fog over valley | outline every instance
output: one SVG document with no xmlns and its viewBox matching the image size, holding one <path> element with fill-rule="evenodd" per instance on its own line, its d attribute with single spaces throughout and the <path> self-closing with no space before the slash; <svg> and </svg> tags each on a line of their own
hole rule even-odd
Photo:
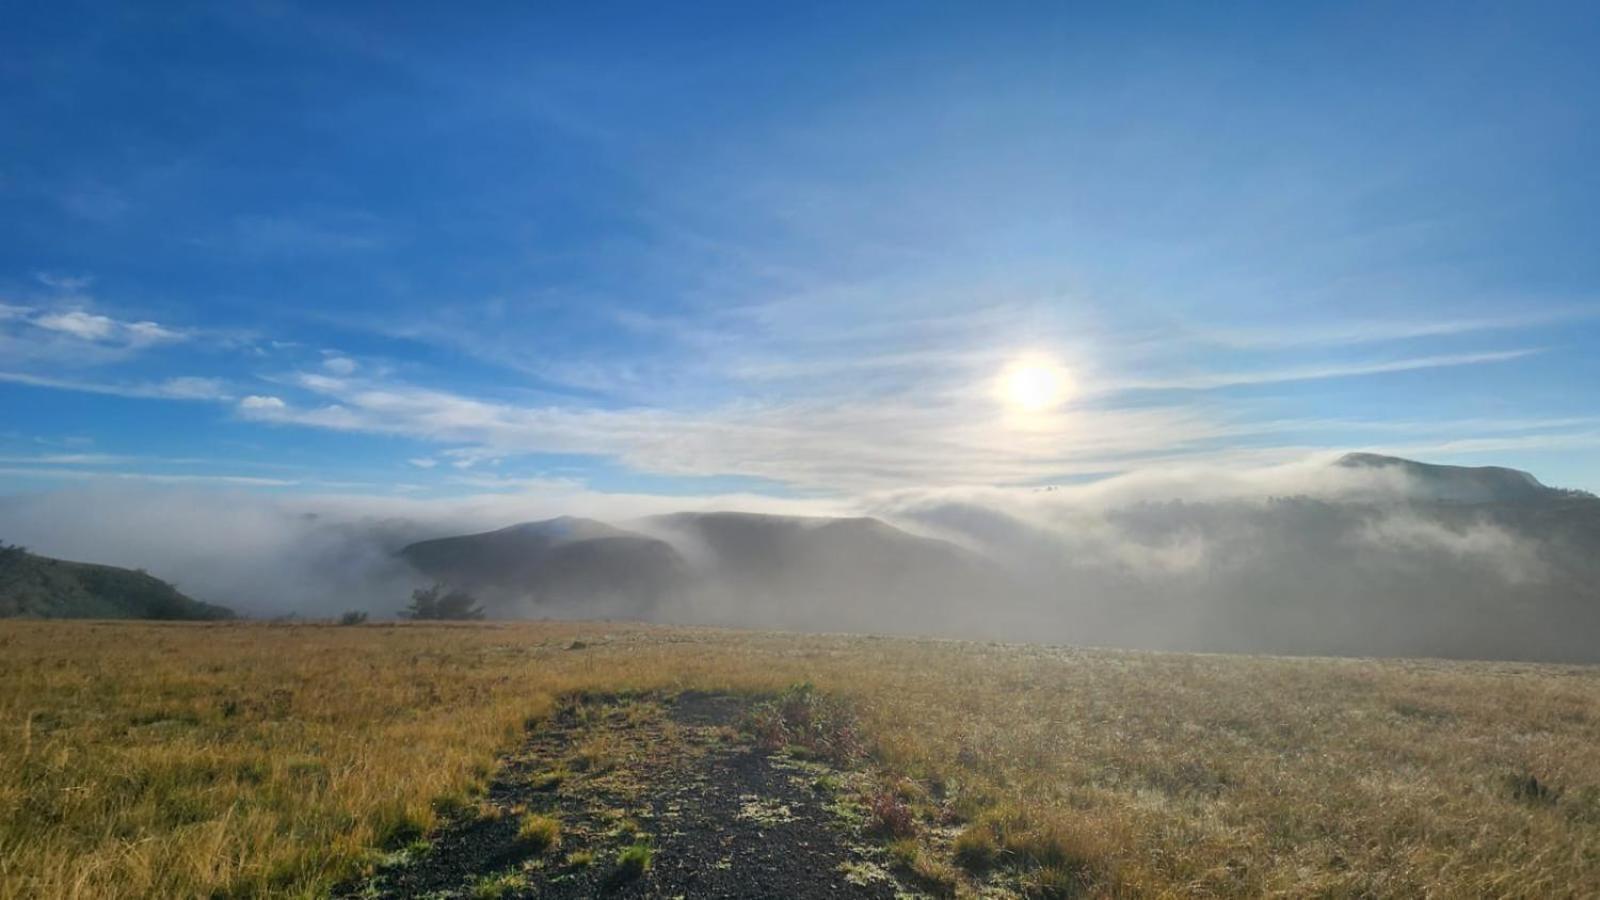
<svg viewBox="0 0 1600 900">
<path fill-rule="evenodd" d="M 669 499 L 583 494 L 533 500 L 515 495 L 446 502 L 333 497 L 297 499 L 176 489 L 78 489 L 15 495 L 0 500 L 0 537 L 49 556 L 146 568 L 191 595 L 254 616 L 331 617 L 353 608 L 387 618 L 403 607 L 412 588 L 438 582 L 477 594 L 493 618 L 592 617 L 818 631 L 862 631 L 1153 648 L 1302 654 L 1438 656 L 1583 661 L 1600 659 L 1590 636 L 1600 624 L 1600 501 L 1583 492 L 1546 487 L 1530 474 L 1509 469 L 1431 466 L 1389 457 L 1352 454 L 1249 470 L 1185 467 L 1054 488 L 892 491 L 841 501 L 761 501 L 755 498 L 700 498 L 687 511 L 661 512 Z"/>
</svg>

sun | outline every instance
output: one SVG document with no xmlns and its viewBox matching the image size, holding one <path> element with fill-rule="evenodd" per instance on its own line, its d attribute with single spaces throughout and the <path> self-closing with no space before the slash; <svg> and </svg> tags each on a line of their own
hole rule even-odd
<svg viewBox="0 0 1600 900">
<path fill-rule="evenodd" d="M 1013 409 L 1028 413 L 1040 413 L 1058 406 L 1071 395 L 1073 384 L 1071 376 L 1066 369 L 1047 359 L 1033 357 L 1015 361 L 1005 368 L 999 380 L 999 392 L 1002 400 Z"/>
</svg>

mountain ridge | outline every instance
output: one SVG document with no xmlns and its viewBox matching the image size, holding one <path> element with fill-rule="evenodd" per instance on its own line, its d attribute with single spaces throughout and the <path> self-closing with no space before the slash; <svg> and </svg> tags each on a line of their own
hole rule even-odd
<svg viewBox="0 0 1600 900">
<path fill-rule="evenodd" d="M 1434 499 L 1458 502 L 1512 502 L 1537 500 L 1570 492 L 1546 486 L 1528 471 L 1500 466 L 1476 466 L 1472 467 L 1427 463 L 1400 457 L 1366 452 L 1352 452 L 1341 456 L 1333 465 L 1348 469 L 1392 470 L 1414 480 Z"/>
<path fill-rule="evenodd" d="M 168 583 L 142 571 L 101 564 L 63 560 L 38 555 L 21 548 L 0 544 L 0 617 L 81 618 L 180 620 L 214 620 L 235 618 L 233 610 L 190 598 Z"/>
<path fill-rule="evenodd" d="M 981 499 L 934 495 L 876 516 L 792 516 L 736 511 L 689 511 L 642 517 L 614 525 L 566 517 L 409 545 L 400 553 L 425 575 L 482 592 L 493 616 L 629 617 L 656 621 L 812 630 L 911 633 L 1182 650 L 1400 656 L 1410 655 L 1600 662 L 1600 500 L 1584 492 L 1548 487 L 1528 473 L 1508 468 L 1443 466 L 1359 452 L 1329 462 L 1328 472 L 1374 472 L 1371 478 L 1308 483 L 1307 493 L 1253 500 L 1245 497 L 1097 506 L 1063 497 L 1044 508 L 985 506 Z"/>
</svg>

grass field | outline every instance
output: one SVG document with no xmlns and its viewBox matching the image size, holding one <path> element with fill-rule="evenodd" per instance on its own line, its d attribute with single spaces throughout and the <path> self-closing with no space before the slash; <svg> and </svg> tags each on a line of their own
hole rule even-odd
<svg viewBox="0 0 1600 900">
<path fill-rule="evenodd" d="M 915 818 L 893 855 L 922 872 L 931 891 L 962 895 L 1600 897 L 1600 670 L 1503 664 L 1195 656 L 836 636 L 807 636 L 589 623 L 440 626 L 95 623 L 0 621 L 0 897 L 317 896 L 468 801 L 498 756 L 570 692 L 698 689 L 766 694 L 805 680 L 856 708 L 874 777 Z"/>
</svg>

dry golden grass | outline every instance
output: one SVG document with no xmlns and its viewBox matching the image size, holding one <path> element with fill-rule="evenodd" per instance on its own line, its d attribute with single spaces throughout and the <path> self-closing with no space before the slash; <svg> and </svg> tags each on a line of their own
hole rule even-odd
<svg viewBox="0 0 1600 900">
<path fill-rule="evenodd" d="M 1519 665 L 1317 660 L 1147 654 L 854 637 L 782 635 L 600 624 L 429 626 L 207 625 L 6 621 L 0 624 L 0 897 L 316 896 L 466 799 L 522 728 L 568 691 L 689 688 L 767 692 L 804 679 L 857 702 L 876 760 L 940 801 L 965 822 L 920 832 L 921 852 L 901 844 L 896 852 L 968 894 L 980 883 L 951 865 L 964 827 L 963 858 L 992 857 L 988 886 L 1049 896 L 1076 892 L 1123 896 L 1600 896 L 1600 670 Z"/>
</svg>

